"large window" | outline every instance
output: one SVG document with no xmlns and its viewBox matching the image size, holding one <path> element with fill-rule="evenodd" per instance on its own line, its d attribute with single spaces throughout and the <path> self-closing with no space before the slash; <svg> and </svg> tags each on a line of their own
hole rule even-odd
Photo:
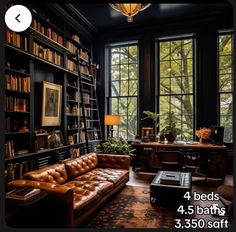
<svg viewBox="0 0 236 232">
<path fill-rule="evenodd" d="M 220 111 L 219 109 L 220 115 L 220 125 L 221 125 L 225 127 L 224 136 L 224 142 L 233 142 L 233 123 L 232 125 L 233 117 L 233 34 L 231 33 L 228 33 L 224 34 L 220 34 L 218 37 L 218 58 L 219 66 L 218 64 L 219 70 L 218 69 L 219 87 L 219 101 Z"/>
<path fill-rule="evenodd" d="M 180 139 L 193 139 L 194 123 L 194 114 L 193 110 L 194 108 L 193 104 L 194 100 L 194 80 L 194 69 L 193 65 L 194 49 L 194 41 L 192 36 L 188 37 L 180 38 L 168 39 L 160 40 L 158 44 L 159 46 L 159 92 L 159 102 L 160 124 L 160 129 L 162 129 L 164 125 L 164 119 L 166 112 L 173 111 L 177 120 L 176 126 L 181 130 Z"/>
<path fill-rule="evenodd" d="M 130 44 L 126 45 L 110 47 L 110 92 L 109 96 L 110 108 L 110 114 L 121 115 L 121 125 L 113 127 L 113 136 L 120 136 L 126 139 L 133 139 L 137 133 L 137 112 L 138 78 L 138 48 L 137 44 Z"/>
</svg>

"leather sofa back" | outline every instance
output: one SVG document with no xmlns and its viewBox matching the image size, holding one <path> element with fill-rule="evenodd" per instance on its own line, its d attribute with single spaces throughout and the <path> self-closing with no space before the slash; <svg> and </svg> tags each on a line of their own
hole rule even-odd
<svg viewBox="0 0 236 232">
<path fill-rule="evenodd" d="M 68 177 L 69 180 L 71 180 L 78 176 L 83 174 L 97 167 L 98 162 L 96 153 L 90 153 L 80 157 L 66 161 L 64 162 Z"/>
<path fill-rule="evenodd" d="M 43 168 L 29 172 L 25 173 L 23 177 L 24 179 L 38 181 L 42 182 L 46 182 L 58 184 L 63 184 L 67 182 L 68 180 L 67 174 L 66 172 L 65 165 L 63 164 L 54 164 Z"/>
</svg>

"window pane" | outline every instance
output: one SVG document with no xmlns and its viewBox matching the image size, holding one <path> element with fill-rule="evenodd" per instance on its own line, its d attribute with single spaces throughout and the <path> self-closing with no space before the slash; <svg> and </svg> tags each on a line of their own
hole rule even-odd
<svg viewBox="0 0 236 232">
<path fill-rule="evenodd" d="M 120 63 L 123 64 L 127 64 L 128 62 L 129 52 L 128 47 L 120 47 Z"/>
<path fill-rule="evenodd" d="M 128 81 L 121 81 L 120 84 L 120 96 L 128 96 Z"/>
<path fill-rule="evenodd" d="M 118 99 L 116 98 L 111 98 L 111 114 L 117 115 L 118 113 L 119 115 L 118 108 Z"/>
<path fill-rule="evenodd" d="M 160 45 L 160 52 L 161 50 L 160 56 L 160 60 L 170 60 L 170 42 L 161 42 Z"/>
<path fill-rule="evenodd" d="M 114 48 L 110 50 L 112 51 L 111 52 L 112 60 L 111 58 L 112 62 L 111 61 L 112 65 L 115 64 L 119 64 L 119 48 Z"/>
<path fill-rule="evenodd" d="M 129 115 L 127 120 L 128 122 L 128 139 L 131 140 L 135 138 L 135 135 L 137 135 L 137 115 Z"/>
<path fill-rule="evenodd" d="M 189 94 L 193 93 L 193 85 L 192 78 L 194 77 L 190 76 L 187 76 L 189 77 L 183 77 L 182 80 L 182 89 L 183 93 Z"/>
<path fill-rule="evenodd" d="M 224 74 L 226 75 L 221 75 L 220 77 L 219 84 L 219 88 L 220 92 L 232 92 L 233 90 L 232 74 Z"/>
<path fill-rule="evenodd" d="M 129 96 L 137 96 L 137 89 L 138 85 L 137 87 L 137 81 L 135 80 L 133 81 L 129 81 Z"/>
<path fill-rule="evenodd" d="M 127 115 L 127 98 L 121 98 L 120 96 L 119 101 L 119 114 L 122 115 Z"/>
<path fill-rule="evenodd" d="M 120 68 L 120 76 L 122 80 L 128 80 L 128 74 L 129 76 L 128 69 L 128 65 L 121 65 Z"/>
<path fill-rule="evenodd" d="M 119 94 L 119 88 L 120 90 L 119 85 L 119 81 L 113 81 L 111 84 L 112 96 L 119 96 L 120 92 Z"/>
<path fill-rule="evenodd" d="M 225 35 L 219 36 L 219 54 L 222 55 L 231 54 L 232 52 L 232 36 L 231 34 L 229 35 Z"/>
<path fill-rule="evenodd" d="M 119 65 L 112 65 L 111 76 L 112 76 L 112 80 L 119 80 L 119 73 L 120 75 Z"/>
<path fill-rule="evenodd" d="M 166 94 L 170 93 L 170 89 L 171 91 L 170 86 L 170 78 L 161 78 L 160 81 L 160 94 Z"/>
<path fill-rule="evenodd" d="M 130 64 L 129 67 L 129 79 L 138 79 L 138 65 L 136 64 Z"/>
<path fill-rule="evenodd" d="M 138 62 L 137 55 L 137 46 L 129 46 L 129 63 L 137 63 Z"/>
<path fill-rule="evenodd" d="M 228 73 L 232 73 L 232 57 L 229 55 L 225 56 L 221 56 L 220 59 L 219 67 L 220 69 L 220 74 Z"/>
<path fill-rule="evenodd" d="M 170 66 L 170 62 L 168 61 L 164 61 L 160 62 L 160 76 L 163 77 L 169 77 L 170 75 L 171 68 Z"/>
<path fill-rule="evenodd" d="M 181 94 L 182 84 L 181 86 L 182 82 L 181 84 L 181 78 L 171 78 L 171 94 Z"/>
<path fill-rule="evenodd" d="M 180 77 L 181 75 L 181 60 L 172 60 L 171 62 L 171 66 L 170 75 L 173 77 L 177 77 L 175 76 Z"/>
</svg>

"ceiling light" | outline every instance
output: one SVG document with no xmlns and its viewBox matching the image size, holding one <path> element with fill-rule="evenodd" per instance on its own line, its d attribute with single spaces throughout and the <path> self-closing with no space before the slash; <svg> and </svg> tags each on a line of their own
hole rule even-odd
<svg viewBox="0 0 236 232">
<path fill-rule="evenodd" d="M 121 12 L 123 15 L 127 17 L 127 21 L 130 22 L 134 21 L 133 20 L 133 16 L 134 16 L 139 13 L 138 12 L 143 10 L 150 6 L 151 4 L 133 3 L 116 3 L 112 4 L 109 4 L 111 7 L 117 11 Z"/>
</svg>

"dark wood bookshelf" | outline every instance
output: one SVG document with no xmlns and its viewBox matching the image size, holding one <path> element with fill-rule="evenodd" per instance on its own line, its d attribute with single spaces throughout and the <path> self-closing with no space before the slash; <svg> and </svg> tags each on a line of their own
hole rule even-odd
<svg viewBox="0 0 236 232">
<path fill-rule="evenodd" d="M 17 74 L 25 76 L 30 76 L 30 74 L 29 73 L 18 70 L 13 69 L 6 67 L 5 66 L 5 71 Z"/>
</svg>

